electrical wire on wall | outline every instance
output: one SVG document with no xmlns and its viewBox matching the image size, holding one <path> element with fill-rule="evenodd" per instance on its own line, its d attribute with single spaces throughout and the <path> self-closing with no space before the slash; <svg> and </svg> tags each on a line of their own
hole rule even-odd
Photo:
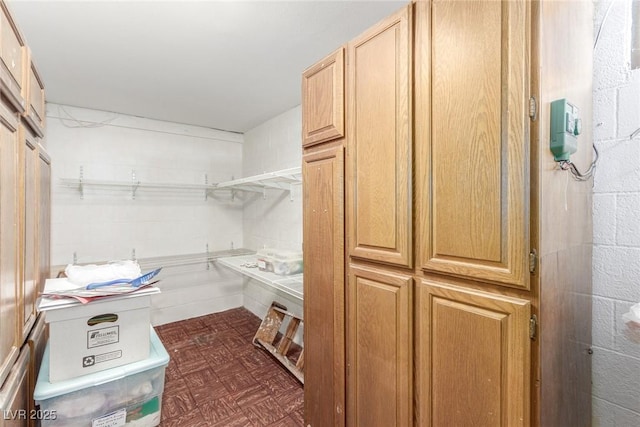
<svg viewBox="0 0 640 427">
<path fill-rule="evenodd" d="M 557 161 L 558 165 L 562 170 L 569 171 L 574 179 L 578 181 L 587 181 L 594 175 L 597 163 L 599 157 L 599 153 L 594 142 L 592 146 L 594 153 L 594 158 L 587 171 L 581 172 L 574 163 L 569 160 L 563 160 Z M 601 21 L 596 34 L 593 47 L 593 51 L 595 52 L 605 23 L 614 4 L 616 0 L 612 0 L 609 4 L 604 14 L 602 21 Z M 631 135 L 631 139 L 639 133 L 640 133 L 640 129 L 639 129 Z"/>
<path fill-rule="evenodd" d="M 615 2 L 615 0 L 612 0 L 609 4 L 606 10 L 602 20 L 598 28 L 595 39 L 593 48 L 594 52 L 597 46 L 597 45 L 600 38 L 601 32 L 603 28 L 611 9 Z"/>
<path fill-rule="evenodd" d="M 596 165 L 599 155 L 598 151 L 594 143 L 593 147 L 594 153 L 594 158 L 592 162 L 587 171 L 583 173 L 578 170 L 574 163 L 569 160 L 563 160 L 557 162 L 560 168 L 570 172 L 575 180 L 580 181 L 586 181 L 590 179 L 594 174 L 596 167 Z"/>
<path fill-rule="evenodd" d="M 80 120 L 76 118 L 62 105 L 58 105 L 58 118 L 62 125 L 69 128 L 96 128 L 104 126 L 109 124 L 118 118 L 117 114 L 114 116 L 101 122 L 95 122 Z M 62 117 L 62 111 L 66 117 Z"/>
</svg>

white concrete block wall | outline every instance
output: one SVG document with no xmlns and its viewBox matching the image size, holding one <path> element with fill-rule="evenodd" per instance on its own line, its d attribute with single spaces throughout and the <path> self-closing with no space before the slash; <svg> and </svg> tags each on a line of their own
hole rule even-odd
<svg viewBox="0 0 640 427">
<path fill-rule="evenodd" d="M 204 192 L 138 189 L 134 201 L 128 189 L 108 189 L 86 186 L 82 200 L 77 189 L 60 186 L 60 178 L 78 178 L 81 165 L 85 180 L 105 180 L 131 182 L 133 169 L 138 181 L 153 183 L 204 184 L 206 174 L 209 183 L 227 180 L 230 175 L 240 175 L 242 170 L 242 135 L 193 126 L 159 121 L 113 113 L 53 104 L 47 104 L 47 149 L 52 159 L 52 265 L 63 265 L 73 262 L 74 252 L 78 263 L 95 262 L 131 258 L 133 248 L 137 258 L 143 258 L 205 252 L 207 243 L 211 251 L 228 249 L 233 241 L 236 248 L 242 246 L 242 204 L 230 202 L 230 198 L 204 199 Z M 226 269 L 206 268 L 206 263 L 180 268 L 165 268 L 161 274 L 162 295 L 154 298 L 152 316 L 154 324 L 160 324 L 214 312 L 242 305 L 242 279 Z"/>
<path fill-rule="evenodd" d="M 244 205 L 243 227 L 245 247 L 254 250 L 267 247 L 302 251 L 302 202 L 301 185 L 293 186 L 292 201 L 289 194 L 276 190 L 267 190 L 266 199 L 259 194 L 247 195 Z M 243 177 L 301 166 L 301 107 L 297 106 L 245 133 L 243 148 Z M 262 319 L 271 303 L 275 299 L 297 314 L 302 315 L 302 306 L 300 302 L 252 279 L 246 279 L 244 287 L 244 306 Z"/>
<path fill-rule="evenodd" d="M 631 134 L 640 128 L 640 70 L 630 70 L 631 0 L 597 1 L 594 34 L 601 28 L 600 37 L 594 53 L 594 137 L 600 156 L 594 182 L 593 213 L 594 226 L 593 277 L 593 426 L 631 427 L 640 425 L 640 344 L 629 340 L 625 333 L 625 326 L 621 316 L 631 305 L 640 301 L 640 136 L 630 139 Z"/>
<path fill-rule="evenodd" d="M 266 199 L 259 194 L 249 195 L 244 205 L 244 239 L 245 247 L 256 250 L 265 247 L 273 247 L 283 249 L 302 250 L 302 212 L 301 185 L 293 186 L 293 201 L 287 194 L 277 190 L 268 190 Z M 243 148 L 243 177 L 301 166 L 301 107 L 297 106 L 245 133 Z"/>
</svg>

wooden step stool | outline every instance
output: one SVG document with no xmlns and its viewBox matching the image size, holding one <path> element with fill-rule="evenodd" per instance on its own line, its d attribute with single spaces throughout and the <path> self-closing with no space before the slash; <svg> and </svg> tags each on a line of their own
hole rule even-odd
<svg viewBox="0 0 640 427">
<path fill-rule="evenodd" d="M 302 318 L 287 311 L 287 307 L 273 301 L 266 315 L 256 333 L 253 339 L 253 344 L 257 346 L 265 349 L 274 357 L 302 383 L 304 384 L 304 376 L 303 372 L 304 358 L 304 348 L 295 362 L 288 358 L 287 355 L 299 326 L 302 322 Z M 280 334 L 279 331 L 286 318 L 290 319 L 284 334 Z"/>
</svg>

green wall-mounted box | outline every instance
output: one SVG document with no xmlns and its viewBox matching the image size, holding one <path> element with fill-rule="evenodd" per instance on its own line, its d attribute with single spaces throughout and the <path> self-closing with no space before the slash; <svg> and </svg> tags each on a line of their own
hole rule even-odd
<svg viewBox="0 0 640 427">
<path fill-rule="evenodd" d="M 551 102 L 551 125 L 550 134 L 551 138 L 550 145 L 550 149 L 554 156 L 554 161 L 569 161 L 571 155 L 577 151 L 577 137 L 581 130 L 581 120 L 579 117 L 579 109 L 570 103 L 565 98 Z"/>
</svg>

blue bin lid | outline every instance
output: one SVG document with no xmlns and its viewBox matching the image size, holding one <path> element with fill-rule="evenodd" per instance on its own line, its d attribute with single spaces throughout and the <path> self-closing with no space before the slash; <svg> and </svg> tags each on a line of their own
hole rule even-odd
<svg viewBox="0 0 640 427">
<path fill-rule="evenodd" d="M 49 343 L 47 343 L 45 350 L 43 354 L 42 362 L 34 392 L 34 400 L 38 402 L 69 393 L 120 379 L 135 374 L 163 366 L 166 366 L 169 362 L 169 356 L 158 336 L 151 326 L 150 335 L 150 354 L 148 358 L 143 360 L 82 376 L 66 380 L 53 383 L 49 382 Z"/>
</svg>

